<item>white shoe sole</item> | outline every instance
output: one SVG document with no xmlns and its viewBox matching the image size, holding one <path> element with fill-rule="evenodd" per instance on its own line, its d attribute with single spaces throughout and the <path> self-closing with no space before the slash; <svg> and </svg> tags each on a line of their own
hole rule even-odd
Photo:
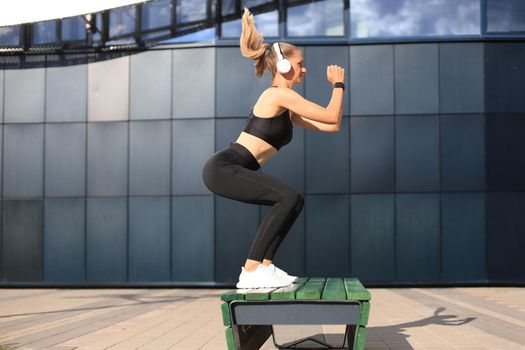
<svg viewBox="0 0 525 350">
<path fill-rule="evenodd" d="M 236 288 L 241 289 L 250 289 L 269 288 L 278 288 L 290 286 L 293 282 L 289 282 L 288 284 L 283 283 L 279 284 L 267 284 L 265 285 L 257 284 L 243 283 L 239 282 L 236 284 Z"/>
</svg>

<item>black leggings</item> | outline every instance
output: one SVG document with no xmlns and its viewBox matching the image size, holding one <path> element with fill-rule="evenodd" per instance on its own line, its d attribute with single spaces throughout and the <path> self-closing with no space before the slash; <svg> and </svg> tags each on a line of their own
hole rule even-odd
<svg viewBox="0 0 525 350">
<path fill-rule="evenodd" d="M 248 258 L 253 260 L 260 261 L 264 259 L 273 260 L 276 251 L 290 229 L 302 209 L 304 202 L 302 195 L 292 188 L 271 176 L 257 171 L 260 167 L 257 161 L 247 148 L 234 142 L 230 147 L 214 154 L 206 163 L 203 169 L 203 180 L 209 190 L 220 196 L 252 204 L 273 205 L 271 209 L 263 219 L 249 253 Z"/>
</svg>

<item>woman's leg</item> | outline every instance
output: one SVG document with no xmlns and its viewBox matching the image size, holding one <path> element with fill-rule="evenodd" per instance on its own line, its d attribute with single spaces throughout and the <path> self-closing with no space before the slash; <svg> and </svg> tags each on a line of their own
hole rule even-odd
<svg viewBox="0 0 525 350">
<path fill-rule="evenodd" d="M 261 263 L 265 257 L 273 257 L 275 251 L 286 235 L 302 208 L 303 204 L 303 197 L 294 189 L 269 175 L 244 168 L 238 165 L 226 164 L 211 160 L 204 166 L 203 177 L 205 183 L 211 191 L 224 197 L 249 203 L 255 204 L 272 205 L 272 209 L 263 219 L 249 253 L 248 259 Z"/>
<path fill-rule="evenodd" d="M 284 239 L 299 215 L 304 205 L 304 201 L 302 196 L 299 204 L 295 207 L 290 216 L 287 220 L 285 225 L 283 227 L 282 231 L 277 234 L 272 241 L 269 246 L 265 254 L 264 258 L 267 262 L 268 266 L 272 262 L 275 254 L 278 248 Z"/>
</svg>

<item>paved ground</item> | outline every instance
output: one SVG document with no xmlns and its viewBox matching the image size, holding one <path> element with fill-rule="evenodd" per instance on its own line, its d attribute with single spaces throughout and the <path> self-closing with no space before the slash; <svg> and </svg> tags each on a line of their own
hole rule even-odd
<svg viewBox="0 0 525 350">
<path fill-rule="evenodd" d="M 59 350 L 82 349 L 179 349 L 226 349 L 224 333 L 220 311 L 219 295 L 226 290 L 212 289 L 0 289 L 0 349 L 50 349 Z M 366 349 L 525 349 L 525 288 L 447 288 L 371 289 L 372 303 Z M 269 340 L 262 349 L 275 349 Z"/>
</svg>

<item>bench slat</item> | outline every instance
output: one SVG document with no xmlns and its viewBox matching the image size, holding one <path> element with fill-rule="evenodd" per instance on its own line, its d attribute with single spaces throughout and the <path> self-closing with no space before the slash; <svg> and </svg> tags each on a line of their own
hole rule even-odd
<svg viewBox="0 0 525 350">
<path fill-rule="evenodd" d="M 256 289 L 250 289 L 245 295 L 245 299 L 248 301 L 262 301 L 269 300 L 271 292 L 272 292 L 277 289 L 275 288 L 260 288 Z"/>
<path fill-rule="evenodd" d="M 328 278 L 322 295 L 322 300 L 346 300 L 346 292 L 343 279 L 341 278 Z"/>
<path fill-rule="evenodd" d="M 303 280 L 305 281 L 301 283 L 297 283 L 297 281 L 293 284 L 289 286 L 280 288 L 276 290 L 271 293 L 271 299 L 274 300 L 291 300 L 295 299 L 295 293 L 306 283 L 306 279 Z"/>
<path fill-rule="evenodd" d="M 296 299 L 303 300 L 320 300 L 322 293 L 325 283 L 325 278 L 310 278 L 305 285 L 296 292 Z"/>
<path fill-rule="evenodd" d="M 360 316 L 360 325 L 365 326 L 368 324 L 369 315 L 370 311 L 370 303 L 366 301 L 362 301 L 361 303 Z"/>
<path fill-rule="evenodd" d="M 232 327 L 227 327 L 225 331 L 227 345 L 227 349 L 230 350 L 235 350 L 235 341 L 233 333 Z"/>
<path fill-rule="evenodd" d="M 221 295 L 221 300 L 224 301 L 244 300 L 245 300 L 245 294 L 246 294 L 248 290 L 238 289 L 237 290 L 233 290 L 226 292 Z"/>
<path fill-rule="evenodd" d="M 231 326 L 231 320 L 230 316 L 229 303 L 227 302 L 223 302 L 221 305 L 221 310 L 223 321 L 223 325 L 226 326 Z"/>
<path fill-rule="evenodd" d="M 326 280 L 326 278 L 314 277 L 315 278 L 310 278 L 309 277 L 308 282 L 323 282 L 323 284 Z"/>
<path fill-rule="evenodd" d="M 354 346 L 353 349 L 356 350 L 363 350 L 365 349 L 366 341 L 366 333 L 367 331 L 365 327 L 361 326 L 360 326 L 357 331 L 357 336 L 354 342 Z"/>
<path fill-rule="evenodd" d="M 371 295 L 357 279 L 353 278 L 344 278 L 344 282 L 346 290 L 346 296 L 347 300 L 361 300 L 368 301 L 371 299 Z"/>
</svg>

